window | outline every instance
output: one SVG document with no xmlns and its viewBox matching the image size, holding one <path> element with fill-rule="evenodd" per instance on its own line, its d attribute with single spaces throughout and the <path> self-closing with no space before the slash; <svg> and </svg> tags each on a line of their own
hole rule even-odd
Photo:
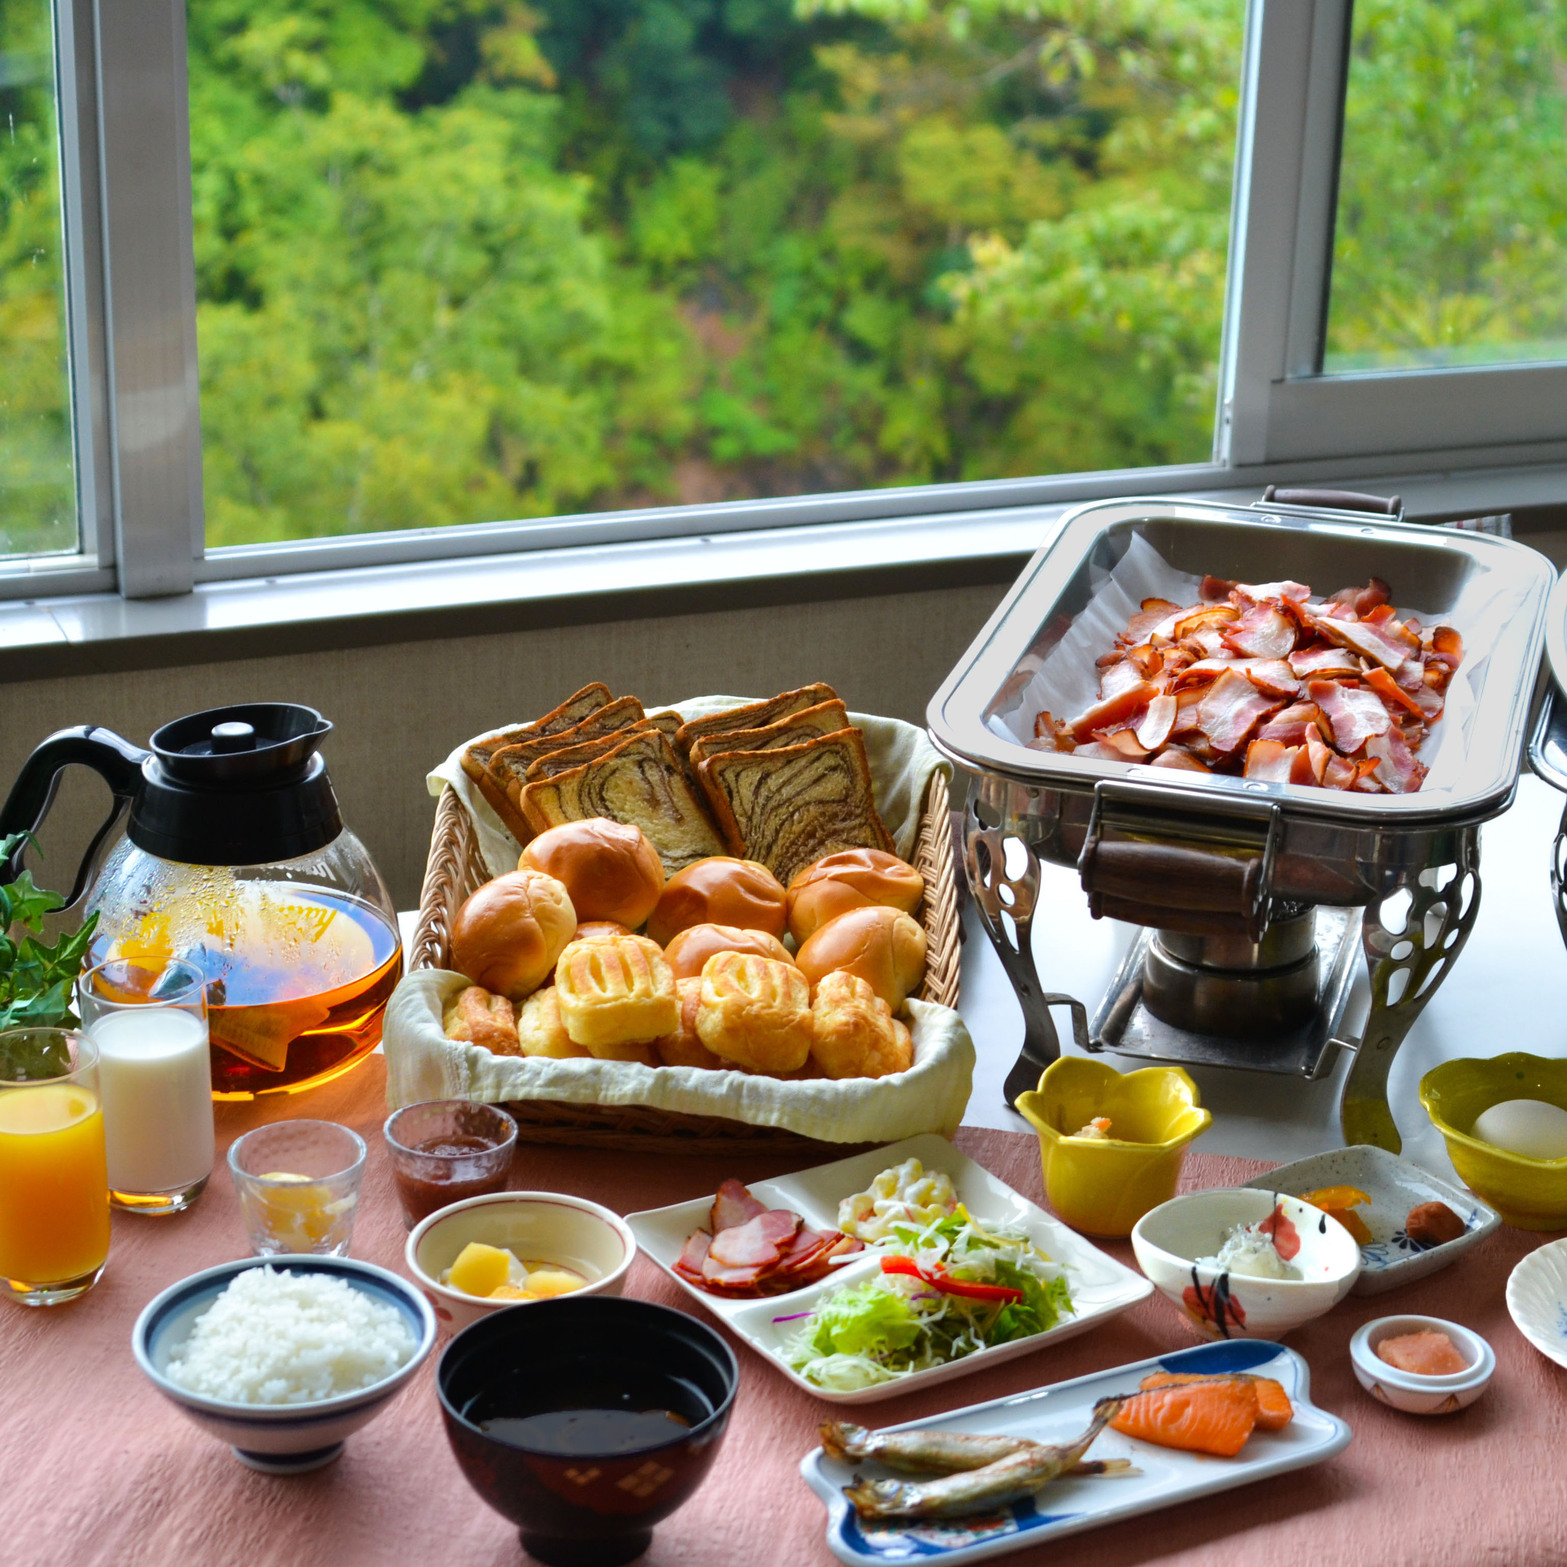
<svg viewBox="0 0 1567 1567">
<path fill-rule="evenodd" d="M 1131 0 L 1109 7 L 1054 0 L 474 0 L 190 0 L 118 0 L 53 0 L 59 131 L 51 125 L 46 0 L 2 0 L 0 103 L 19 127 L 0 164 L 0 502 L 15 569 L 0 562 L 0 595 L 38 593 L 37 576 L 144 597 L 228 577 L 793 524 L 967 512 L 1104 495 L 1468 469 L 1542 473 L 1567 462 L 1567 160 L 1562 157 L 1566 12 L 1550 0 Z"/>
</svg>

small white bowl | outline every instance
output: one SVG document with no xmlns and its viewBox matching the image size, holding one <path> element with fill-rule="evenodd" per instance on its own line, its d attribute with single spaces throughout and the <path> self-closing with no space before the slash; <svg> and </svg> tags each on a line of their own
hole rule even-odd
<svg viewBox="0 0 1567 1567">
<path fill-rule="evenodd" d="M 1183 1194 L 1155 1208 L 1136 1224 L 1131 1237 L 1137 1262 L 1154 1285 L 1184 1313 L 1193 1327 L 1206 1338 L 1275 1338 L 1328 1311 L 1347 1295 L 1361 1270 L 1360 1250 L 1346 1230 L 1314 1207 L 1286 1194 L 1241 1187 Z M 1258 1278 L 1198 1265 L 1196 1259 L 1216 1255 L 1233 1226 L 1258 1223 L 1271 1213 L 1277 1202 L 1299 1233 L 1299 1252 L 1291 1261 L 1304 1275 L 1299 1280 Z"/>
<path fill-rule="evenodd" d="M 452 1204 L 428 1216 L 408 1235 L 405 1263 L 446 1331 L 457 1332 L 492 1311 L 531 1303 L 473 1297 L 440 1282 L 440 1275 L 451 1267 L 466 1245 L 473 1241 L 512 1250 L 520 1259 L 538 1259 L 560 1264 L 584 1275 L 589 1281 L 576 1295 L 619 1295 L 638 1247 L 631 1229 L 619 1215 L 585 1199 L 558 1193 L 509 1191 L 480 1196 Z"/>
<path fill-rule="evenodd" d="M 133 1327 L 132 1350 L 138 1365 L 160 1391 L 195 1423 L 229 1444 L 239 1461 L 261 1472 L 283 1475 L 305 1473 L 330 1463 L 340 1455 L 346 1437 L 366 1425 L 412 1377 L 435 1344 L 437 1323 L 432 1309 L 407 1282 L 383 1268 L 346 1258 L 286 1254 L 242 1259 L 203 1270 L 165 1289 L 144 1308 Z M 184 1342 L 193 1324 L 238 1273 L 261 1266 L 340 1279 L 375 1300 L 397 1308 L 415 1338 L 416 1351 L 400 1369 L 368 1388 L 314 1402 L 277 1405 L 252 1404 L 197 1395 L 171 1383 L 165 1372 L 174 1350 Z"/>
<path fill-rule="evenodd" d="M 1539 1247 L 1517 1263 L 1508 1280 L 1505 1298 L 1510 1315 L 1522 1335 L 1541 1353 L 1558 1365 L 1567 1367 L 1567 1240 L 1558 1240 Z"/>
<path fill-rule="evenodd" d="M 1360 1327 L 1350 1340 L 1350 1355 L 1355 1377 L 1371 1395 L 1392 1408 L 1420 1416 L 1452 1413 L 1473 1403 L 1487 1387 L 1496 1367 L 1495 1353 L 1483 1338 L 1461 1325 L 1434 1317 L 1403 1315 L 1378 1318 Z M 1423 1331 L 1444 1332 L 1469 1364 L 1466 1370 L 1436 1377 L 1402 1371 L 1377 1357 L 1376 1346 L 1387 1338 Z"/>
</svg>

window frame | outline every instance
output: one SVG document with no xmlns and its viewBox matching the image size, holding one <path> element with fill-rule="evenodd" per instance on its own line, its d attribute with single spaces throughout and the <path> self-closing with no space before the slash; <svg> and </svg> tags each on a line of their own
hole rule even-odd
<svg viewBox="0 0 1567 1567">
<path fill-rule="evenodd" d="M 1445 474 L 1455 473 L 1453 511 L 1471 509 L 1477 481 L 1492 510 L 1520 503 L 1509 496 L 1564 491 L 1554 466 L 1567 463 L 1567 364 L 1321 375 L 1352 0 L 1248 0 L 1213 461 L 1191 464 L 588 514 L 205 549 L 184 0 L 54 0 L 67 310 L 80 524 L 79 552 L 0 562 L 0 600 L 115 591 L 128 600 L 187 594 L 199 586 L 284 575 L 354 570 L 606 544 L 973 513 L 1137 494 L 1223 492 L 1314 480 L 1412 480 L 1439 512 Z"/>
</svg>

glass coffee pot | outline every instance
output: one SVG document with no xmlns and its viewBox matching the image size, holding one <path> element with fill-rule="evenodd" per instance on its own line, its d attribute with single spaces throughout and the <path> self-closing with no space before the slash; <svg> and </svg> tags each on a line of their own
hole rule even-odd
<svg viewBox="0 0 1567 1567">
<path fill-rule="evenodd" d="M 214 1098 L 238 1099 L 308 1088 L 346 1072 L 379 1043 L 385 1004 L 402 971 L 394 904 L 360 839 L 345 827 L 318 748 L 333 726 L 311 707 L 259 702 L 209 710 L 163 725 L 143 751 L 107 729 L 87 725 L 57 732 L 31 753 L 0 813 L 0 836 L 34 830 L 49 811 L 63 767 L 80 763 L 101 774 L 115 796 L 115 807 L 85 855 L 66 905 L 99 915 L 86 962 L 124 959 L 157 972 L 173 957 L 196 964 L 207 976 Z M 26 841 L 0 871 L 0 883 L 19 874 Z"/>
</svg>

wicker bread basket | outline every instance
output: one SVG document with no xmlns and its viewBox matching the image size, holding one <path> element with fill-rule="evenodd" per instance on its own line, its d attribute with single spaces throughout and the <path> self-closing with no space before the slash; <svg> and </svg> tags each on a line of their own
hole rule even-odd
<svg viewBox="0 0 1567 1567">
<path fill-rule="evenodd" d="M 682 1114 L 640 1106 L 595 1106 L 552 1101 L 510 1101 L 504 1107 L 515 1117 L 523 1141 L 631 1151 L 771 1153 L 842 1156 L 854 1150 L 846 1145 L 824 1143 L 787 1130 L 717 1117 Z M 927 934 L 927 971 L 917 998 L 956 1008 L 960 973 L 959 921 L 947 780 L 938 770 L 927 788 L 912 862 L 925 878 L 926 894 L 917 914 Z M 467 810 L 450 785 L 439 799 L 409 962 L 410 970 L 450 967 L 449 931 L 452 917 L 465 899 L 489 878 Z"/>
</svg>

